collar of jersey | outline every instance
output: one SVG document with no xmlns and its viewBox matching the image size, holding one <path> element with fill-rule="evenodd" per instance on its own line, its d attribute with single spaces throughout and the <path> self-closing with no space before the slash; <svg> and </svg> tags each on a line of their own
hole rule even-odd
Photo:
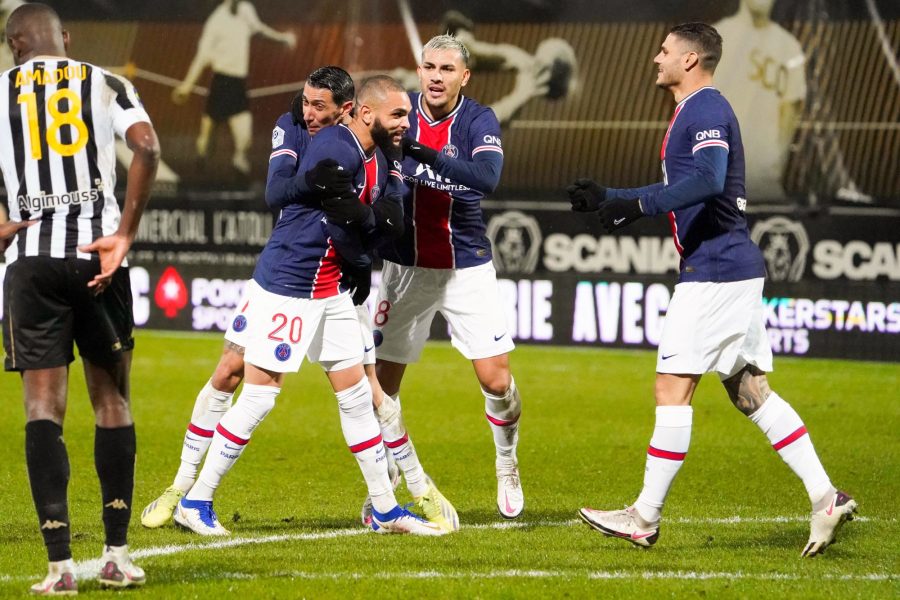
<svg viewBox="0 0 900 600">
<path fill-rule="evenodd" d="M 363 161 L 368 161 L 366 154 L 359 140 L 355 134 L 346 124 L 340 123 L 338 126 L 346 129 L 355 143 L 358 150 Z M 372 156 L 374 156 L 375 154 L 374 150 Z"/>
<path fill-rule="evenodd" d="M 423 95 L 420 91 L 418 99 L 418 111 L 427 124 L 434 126 L 454 117 L 460 110 L 465 100 L 465 95 L 460 94 L 459 100 L 455 108 L 445 116 L 438 120 L 432 120 L 428 115 L 424 108 L 423 101 Z"/>
<path fill-rule="evenodd" d="M 705 86 L 696 90 L 687 96 L 679 102 L 677 106 L 680 106 L 684 104 L 691 98 L 703 91 L 708 89 L 713 90 L 718 90 L 713 86 Z"/>
</svg>

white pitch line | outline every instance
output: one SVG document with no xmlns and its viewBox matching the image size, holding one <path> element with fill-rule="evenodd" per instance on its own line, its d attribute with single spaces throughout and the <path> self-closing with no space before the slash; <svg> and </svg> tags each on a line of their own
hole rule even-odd
<svg viewBox="0 0 900 600">
<path fill-rule="evenodd" d="M 355 536 L 369 533 L 368 529 L 358 527 L 330 531 L 298 534 L 280 534 L 257 537 L 247 537 L 241 536 L 208 542 L 195 542 L 184 544 L 174 544 L 133 550 L 130 555 L 135 559 L 172 555 L 197 550 L 207 551 L 249 545 L 274 543 L 288 541 L 311 541 Z M 809 517 L 800 516 L 748 517 L 732 516 L 721 518 L 692 518 L 688 517 L 667 519 L 666 523 L 689 525 L 738 524 L 746 523 L 767 524 L 807 522 Z M 462 530 L 513 529 L 520 529 L 532 527 L 559 527 L 579 525 L 583 522 L 579 519 L 558 521 L 507 521 L 485 524 L 463 525 Z M 78 578 L 92 577 L 100 570 L 100 558 L 76 562 L 76 574 Z M 0 582 L 15 581 L 38 578 L 38 575 L 25 577 L 0 574 Z M 855 520 L 861 522 L 896 522 L 896 519 L 884 519 L 872 517 L 856 516 Z M 451 575 L 435 573 L 436 577 L 450 577 Z M 469 574 L 465 576 L 478 577 L 478 574 Z M 894 578 L 896 575 L 886 575 L 885 578 Z"/>
</svg>

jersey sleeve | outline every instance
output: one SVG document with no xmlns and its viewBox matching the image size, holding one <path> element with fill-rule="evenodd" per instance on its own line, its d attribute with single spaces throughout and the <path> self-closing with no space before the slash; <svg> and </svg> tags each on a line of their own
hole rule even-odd
<svg viewBox="0 0 900 600">
<path fill-rule="evenodd" d="M 503 160 L 500 125 L 492 110 L 486 108 L 473 119 L 469 132 L 471 151 L 471 159 L 453 158 L 440 152 L 434 166 L 438 174 L 485 194 L 493 192 L 499 183 Z"/>
<path fill-rule="evenodd" d="M 106 88 L 105 98 L 107 105 L 108 112 L 112 119 L 113 127 L 117 135 L 124 138 L 126 130 L 136 123 L 141 122 L 151 123 L 149 116 L 143 106 L 136 90 L 131 82 L 123 77 L 103 71 L 103 75 Z"/>
<path fill-rule="evenodd" d="M 291 203 L 298 201 L 303 194 L 309 191 L 306 186 L 304 178 L 296 176 L 297 168 L 304 144 L 297 127 L 293 125 L 293 121 L 290 113 L 283 113 L 276 122 L 272 135 L 272 151 L 270 155 L 266 187 L 266 202 L 272 209 L 279 209 Z"/>
<path fill-rule="evenodd" d="M 729 119 L 715 110 L 701 115 L 688 125 L 687 132 L 691 139 L 693 160 L 693 168 L 690 174 L 676 183 L 640 196 L 642 211 L 648 215 L 661 214 L 699 204 L 724 191 L 730 147 L 731 127 Z"/>
</svg>

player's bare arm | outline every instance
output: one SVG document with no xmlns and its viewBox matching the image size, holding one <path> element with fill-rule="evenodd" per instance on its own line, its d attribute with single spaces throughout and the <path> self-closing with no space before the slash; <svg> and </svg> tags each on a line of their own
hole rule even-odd
<svg viewBox="0 0 900 600">
<path fill-rule="evenodd" d="M 98 293 L 102 292 L 109 284 L 113 274 L 121 265 L 136 235 L 140 219 L 148 201 L 160 156 L 160 147 L 155 131 L 150 123 L 138 122 L 129 127 L 125 136 L 128 147 L 134 154 L 128 173 L 128 181 L 121 219 L 117 233 L 99 238 L 91 244 L 78 248 L 83 252 L 98 252 L 102 271 L 87 285 Z"/>
</svg>

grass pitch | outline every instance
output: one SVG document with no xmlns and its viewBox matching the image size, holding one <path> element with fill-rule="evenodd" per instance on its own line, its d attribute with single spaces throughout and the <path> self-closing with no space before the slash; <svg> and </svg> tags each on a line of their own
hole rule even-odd
<svg viewBox="0 0 900 600">
<path fill-rule="evenodd" d="M 896 598 L 900 593 L 900 505 L 899 370 L 895 364 L 779 359 L 770 380 L 774 389 L 797 408 L 833 481 L 860 501 L 860 518 L 844 527 L 838 544 L 813 561 L 797 558 L 808 536 L 806 493 L 755 426 L 731 406 L 716 377 L 706 377 L 697 392 L 691 449 L 667 504 L 659 543 L 647 551 L 601 536 L 576 519 L 578 507 L 618 508 L 634 500 L 641 487 L 645 452 L 653 428 L 653 352 L 521 347 L 512 354 L 512 366 L 524 400 L 519 456 L 527 509 L 521 519 L 507 524 L 496 514 L 492 440 L 472 367 L 447 344 L 429 344 L 421 362 L 408 368 L 402 394 L 406 422 L 426 470 L 458 510 L 463 527 L 459 534 L 433 539 L 373 535 L 360 527 L 358 513 L 366 488 L 341 435 L 335 401 L 318 366 L 305 364 L 299 375 L 289 376 L 277 406 L 218 492 L 215 508 L 233 536 L 225 540 L 205 540 L 170 527 L 150 531 L 139 527 L 139 510 L 172 482 L 195 395 L 211 372 L 221 349 L 220 336 L 166 334 L 141 331 L 133 369 L 133 406 L 138 429 L 138 464 L 130 545 L 147 573 L 148 585 L 125 595 L 176 598 L 217 597 L 233 592 L 255 598 L 316 597 L 639 597 L 673 595 Z M 7 405 L 0 420 L 0 461 L 6 466 L 0 473 L 0 597 L 20 596 L 45 573 L 46 564 L 24 465 L 24 423 L 19 378 L 7 373 L 0 382 Z M 93 468 L 93 421 L 78 362 L 71 372 L 69 409 L 65 432 L 71 463 L 70 506 L 81 595 L 106 595 L 89 577 L 103 542 L 98 485 Z M 399 499 L 410 499 L 402 484 Z"/>
</svg>

